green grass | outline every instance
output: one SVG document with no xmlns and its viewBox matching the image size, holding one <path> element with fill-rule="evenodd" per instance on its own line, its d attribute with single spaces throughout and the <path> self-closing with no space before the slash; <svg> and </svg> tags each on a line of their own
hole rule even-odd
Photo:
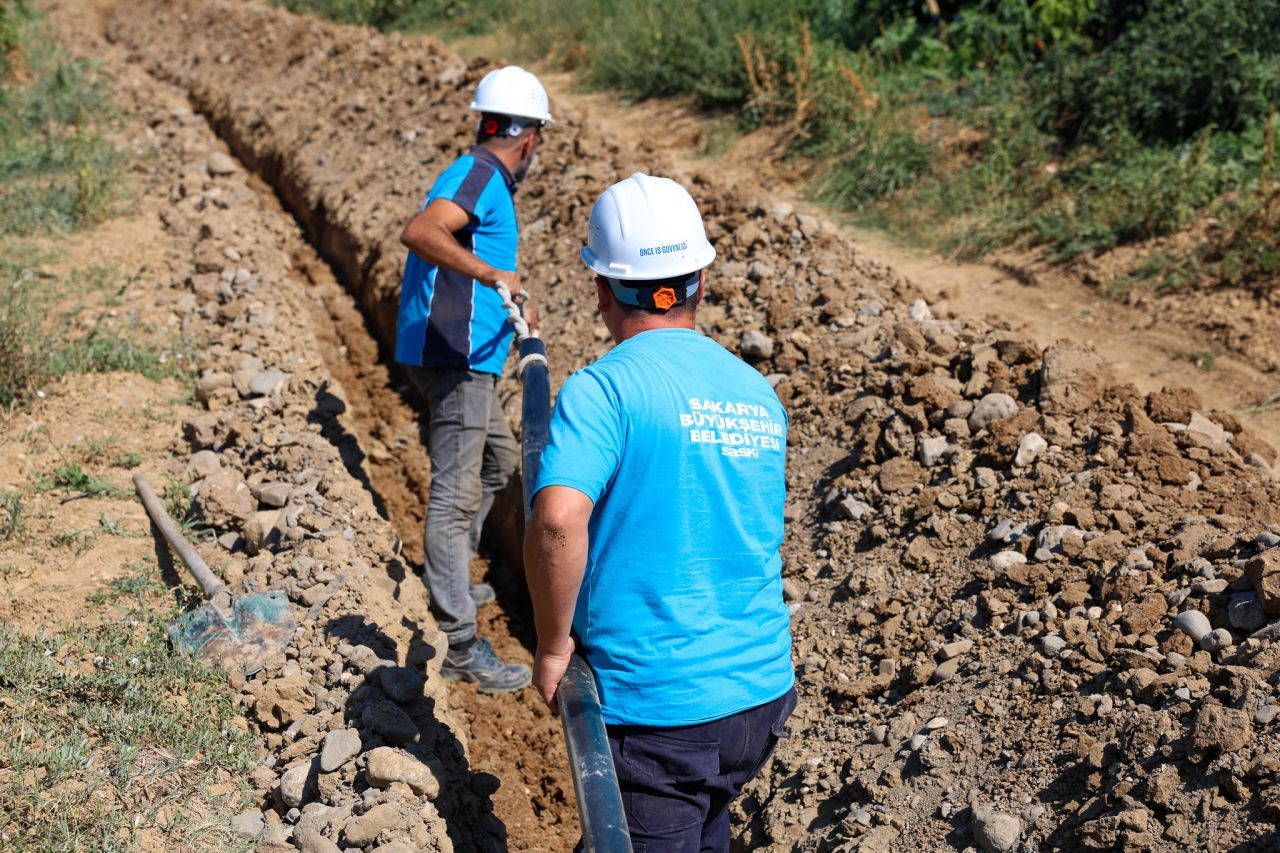
<svg viewBox="0 0 1280 853">
<path fill-rule="evenodd" d="M 1172 359 L 1176 361 L 1186 361 L 1198 369 L 1205 372 L 1212 372 L 1215 368 L 1217 355 L 1210 351 L 1190 351 L 1186 352 L 1176 352 L 1171 355 Z"/>
<path fill-rule="evenodd" d="M 25 533 L 24 506 L 21 495 L 18 491 L 11 491 L 0 489 L 0 541 L 9 541 L 19 538 Z"/>
<path fill-rule="evenodd" d="M 99 518 L 99 525 L 103 532 L 109 535 L 130 538 L 138 538 L 144 536 L 142 532 L 125 529 L 119 519 L 114 519 L 110 517 L 105 513 L 100 513 Z"/>
<path fill-rule="evenodd" d="M 93 65 L 69 59 L 49 38 L 25 2 L 7 2 L 0 6 L 0 46 L 4 46 L 4 86 L 0 96 L 0 235 L 30 235 L 73 228 L 104 219 L 112 202 L 124 196 L 127 158 L 103 136 L 114 120 L 106 85 Z"/>
<path fill-rule="evenodd" d="M 129 492 L 117 486 L 105 477 L 96 476 L 87 472 L 77 463 L 67 463 L 57 467 L 51 472 L 37 481 L 36 487 L 42 491 L 61 489 L 91 497 L 117 497 L 128 496 Z"/>
<path fill-rule="evenodd" d="M 136 277 L 122 280 L 118 272 L 104 266 L 72 273 L 65 278 L 35 273 L 34 266 L 43 259 L 26 243 L 0 243 L 10 254 L 0 261 L 0 409 L 11 409 L 29 402 L 52 382 L 65 375 L 129 371 L 153 380 L 190 376 L 196 344 L 185 337 L 159 346 L 163 333 L 135 320 L 118 321 L 106 306 L 121 298 L 136 281 Z M 76 321 L 87 309 L 97 312 L 93 322 L 86 331 Z M 69 303 L 68 297 L 80 299 Z"/>
<path fill-rule="evenodd" d="M 119 454 L 114 457 L 112 464 L 116 467 L 127 469 L 135 468 L 139 466 L 142 460 L 140 455 L 136 451 L 123 454 Z"/>
<path fill-rule="evenodd" d="M 111 267 L 95 265 L 56 278 L 41 269 L 53 258 L 33 242 L 103 220 L 109 213 L 113 202 L 126 194 L 127 157 L 108 142 L 105 133 L 117 123 L 108 88 L 98 70 L 89 64 L 69 59 L 45 33 L 39 19 L 24 2 L 0 2 L 0 69 L 4 80 L 0 92 L 0 409 L 13 409 L 39 395 L 46 384 L 66 374 L 128 370 L 153 378 L 179 374 L 190 343 L 183 341 L 175 348 L 161 348 L 145 342 L 151 331 L 131 322 L 118 323 L 107 309 L 120 304 L 133 281 Z M 74 323 L 91 303 L 99 314 L 87 332 Z M 79 296 L 83 304 L 68 305 Z"/>
<path fill-rule="evenodd" d="M 95 531 L 87 529 L 74 529 L 66 531 L 59 531 L 50 538 L 49 543 L 54 548 L 66 548 L 74 551 L 76 557 L 81 556 L 92 548 L 98 538 Z"/>
<path fill-rule="evenodd" d="M 69 626 L 61 632 L 26 636 L 0 625 L 0 770 L 0 837 L 8 850 L 136 850 L 144 833 L 159 832 L 168 849 L 242 849 L 226 828 L 227 817 L 248 804 L 247 786 L 232 783 L 230 794 L 212 795 L 210 784 L 243 777 L 253 762 L 253 742 L 234 722 L 238 714 L 223 676 L 171 651 L 164 634 L 168 622 L 177 615 L 177 606 L 166 595 L 153 562 L 135 566 L 127 577 L 110 583 L 93 597 L 103 624 Z"/>
</svg>

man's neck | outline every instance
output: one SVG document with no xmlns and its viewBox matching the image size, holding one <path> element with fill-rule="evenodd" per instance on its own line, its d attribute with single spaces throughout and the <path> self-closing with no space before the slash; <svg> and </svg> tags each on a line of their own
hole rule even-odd
<svg viewBox="0 0 1280 853">
<path fill-rule="evenodd" d="M 621 319 L 614 337 L 615 343 L 619 344 L 646 331 L 662 329 L 680 329 L 693 330 L 695 326 L 696 316 L 691 313 L 672 319 L 662 316 L 645 314 L 639 315 L 631 315 Z"/>
<path fill-rule="evenodd" d="M 514 175 L 520 163 L 519 146 L 512 146 L 496 144 L 492 139 L 478 144 L 503 163 L 509 173 Z"/>
</svg>

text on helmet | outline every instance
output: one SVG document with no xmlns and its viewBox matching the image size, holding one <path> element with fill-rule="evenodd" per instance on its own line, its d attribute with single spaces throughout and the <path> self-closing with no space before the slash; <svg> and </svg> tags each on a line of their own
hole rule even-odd
<svg viewBox="0 0 1280 853">
<path fill-rule="evenodd" d="M 677 244 L 669 244 L 657 246 L 640 248 L 639 253 L 640 257 L 645 257 L 686 251 L 688 246 L 687 240 Z"/>
</svg>

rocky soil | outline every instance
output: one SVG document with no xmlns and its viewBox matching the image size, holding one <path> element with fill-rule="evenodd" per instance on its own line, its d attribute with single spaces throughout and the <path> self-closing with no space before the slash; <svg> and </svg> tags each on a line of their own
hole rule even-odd
<svg viewBox="0 0 1280 853">
<path fill-rule="evenodd" d="M 1043 349 L 1009 329 L 955 317 L 922 301 L 907 281 L 848 246 L 830 224 L 647 151 L 613 141 L 584 113 L 556 104 L 560 116 L 518 201 L 523 224 L 522 269 L 539 301 L 556 383 L 607 347 L 577 255 L 591 203 L 603 187 L 639 168 L 680 178 L 700 202 L 717 250 L 702 327 L 769 375 L 792 416 L 786 572 L 803 702 L 771 768 L 736 808 L 741 841 L 748 849 L 1275 849 L 1279 816 L 1276 683 L 1280 672 L 1280 497 L 1273 450 L 1231 417 L 1178 388 L 1147 395 L 1112 380 L 1094 352 L 1066 341 Z M 189 247 L 190 272 L 174 274 L 173 306 L 215 339 L 199 392 L 211 410 L 190 425 L 192 475 L 205 516 L 223 530 L 230 576 L 248 587 L 279 583 L 310 613 L 290 661 L 244 685 L 245 703 L 264 730 L 260 791 L 271 800 L 261 842 L 360 845 L 431 838 L 466 849 L 501 844 L 502 827 L 486 810 L 496 779 L 469 771 L 435 671 L 439 647 L 418 585 L 351 461 L 363 445 L 342 435 L 341 398 L 306 330 L 305 288 L 289 258 L 300 251 L 286 222 L 256 206 L 239 165 L 215 156 L 202 118 L 165 110 L 151 116 L 152 131 L 173 154 L 171 231 Z M 431 179 L 469 140 L 466 99 L 488 64 L 459 60 L 434 43 L 339 27 L 250 3 L 145 0 L 108 15 L 106 29 L 121 62 L 187 94 L 235 154 L 272 186 L 365 309 L 374 335 L 390 343 L 402 253 L 395 239 Z M 499 741 L 529 739 L 525 754 L 503 753 L 505 789 L 534 803 L 537 816 L 511 846 L 564 850 L 576 833 L 558 756 L 543 755 L 555 724 L 515 701 L 490 707 L 510 732 L 470 739 L 472 765 Z"/>
<path fill-rule="evenodd" d="M 507 834 L 490 801 L 501 780 L 468 765 L 467 726 L 453 707 L 439 668 L 445 643 L 394 529 L 376 507 L 383 499 L 371 486 L 358 426 L 347 414 L 347 394 L 322 358 L 332 353 L 335 334 L 316 305 L 318 284 L 295 261 L 323 266 L 300 237 L 296 224 L 231 155 L 181 92 L 120 61 L 106 66 L 124 111 L 122 134 L 140 156 L 136 206 L 163 224 L 162 247 L 147 246 L 153 267 L 138 288 L 151 287 L 148 314 L 175 317 L 179 334 L 204 342 L 195 394 L 204 411 L 187 418 L 165 474 L 189 485 L 196 520 L 219 535 L 200 547 L 208 561 L 235 590 L 284 589 L 300 622 L 284 658 L 249 677 L 232 670 L 230 682 L 260 736 L 260 762 L 250 778 L 259 806 L 234 818 L 230 829 L 260 850 L 506 850 Z M 77 8 L 49 4 L 49 21 L 66 42 L 118 61 Z"/>
</svg>

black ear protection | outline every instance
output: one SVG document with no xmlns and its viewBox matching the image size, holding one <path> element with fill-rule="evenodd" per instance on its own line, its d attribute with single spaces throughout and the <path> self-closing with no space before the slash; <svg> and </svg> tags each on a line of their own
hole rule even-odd
<svg viewBox="0 0 1280 853">
<path fill-rule="evenodd" d="M 482 113 L 477 130 L 477 138 L 480 143 L 496 137 L 514 137 L 519 135 L 525 127 L 532 125 L 540 130 L 546 123 L 532 119 L 524 119 L 496 113 Z"/>
<path fill-rule="evenodd" d="M 649 310 L 666 311 L 685 304 L 688 298 L 696 292 L 700 274 L 700 269 L 690 274 L 657 280 L 630 281 L 608 278 L 613 294 L 623 303 Z"/>
</svg>

